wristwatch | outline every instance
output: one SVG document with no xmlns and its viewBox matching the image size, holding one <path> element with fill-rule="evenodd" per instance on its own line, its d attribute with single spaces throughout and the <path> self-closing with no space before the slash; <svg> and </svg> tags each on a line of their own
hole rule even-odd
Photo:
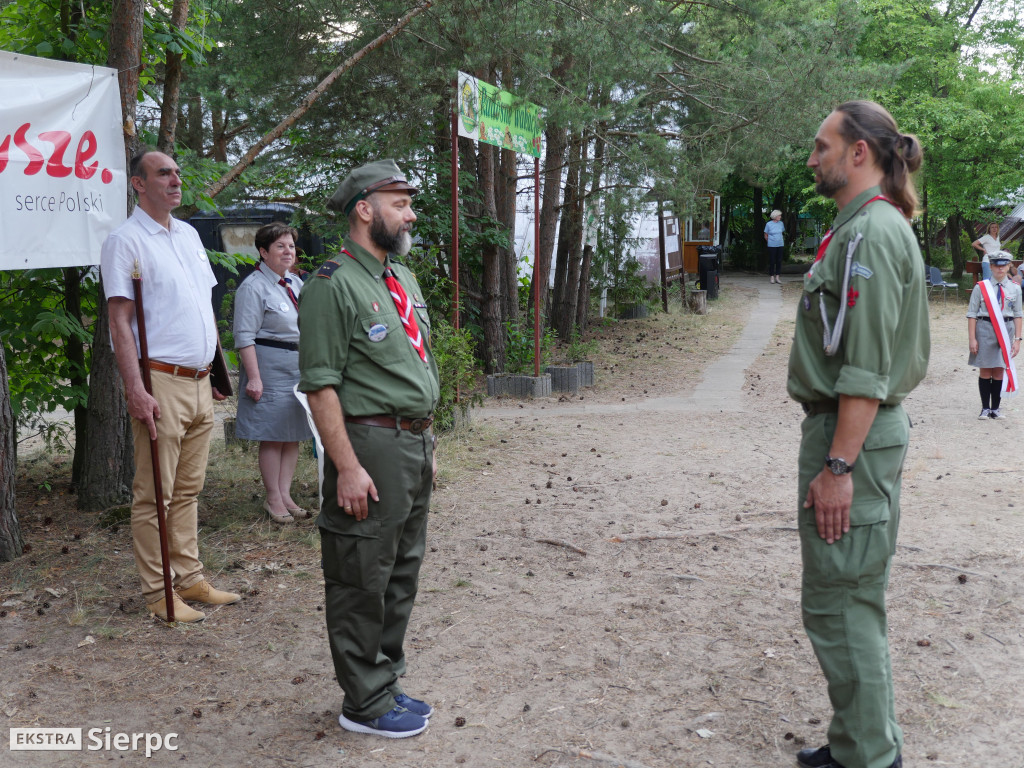
<svg viewBox="0 0 1024 768">
<path fill-rule="evenodd" d="M 836 476 L 847 474 L 852 472 L 854 468 L 854 464 L 848 464 L 845 458 L 826 456 L 825 463 L 829 470 Z"/>
</svg>

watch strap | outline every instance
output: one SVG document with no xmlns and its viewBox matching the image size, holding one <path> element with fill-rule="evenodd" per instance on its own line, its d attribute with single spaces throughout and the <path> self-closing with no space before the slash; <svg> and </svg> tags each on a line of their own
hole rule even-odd
<svg viewBox="0 0 1024 768">
<path fill-rule="evenodd" d="M 840 457 L 834 457 L 827 455 L 825 459 L 825 464 L 834 475 L 840 475 L 852 473 L 854 468 L 854 464 L 849 463 L 844 459 Z"/>
</svg>

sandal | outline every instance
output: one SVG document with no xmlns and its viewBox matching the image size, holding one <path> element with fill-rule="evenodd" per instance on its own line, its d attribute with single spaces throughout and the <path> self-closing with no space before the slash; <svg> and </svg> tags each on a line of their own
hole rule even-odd
<svg viewBox="0 0 1024 768">
<path fill-rule="evenodd" d="M 278 524 L 285 524 L 294 522 L 294 517 L 288 512 L 281 514 L 275 513 L 270 506 L 268 501 L 265 501 L 263 507 L 270 517 L 272 521 Z"/>
</svg>

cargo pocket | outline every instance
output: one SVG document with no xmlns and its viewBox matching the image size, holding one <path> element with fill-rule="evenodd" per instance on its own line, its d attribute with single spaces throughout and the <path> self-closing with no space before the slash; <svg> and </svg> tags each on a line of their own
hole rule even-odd
<svg viewBox="0 0 1024 768">
<path fill-rule="evenodd" d="M 901 479 L 902 467 L 909 439 L 909 421 L 904 417 L 873 426 L 866 439 L 853 471 L 854 497 L 850 512 L 850 526 L 868 525 L 889 520 L 894 499 L 898 498 L 897 486 Z"/>
<path fill-rule="evenodd" d="M 381 592 L 382 578 L 379 565 L 381 522 L 368 518 L 362 521 L 346 516 L 350 522 L 336 521 L 337 527 L 346 529 L 344 533 L 333 531 L 324 531 L 322 538 L 323 551 L 322 558 L 325 581 L 373 593 Z"/>
</svg>

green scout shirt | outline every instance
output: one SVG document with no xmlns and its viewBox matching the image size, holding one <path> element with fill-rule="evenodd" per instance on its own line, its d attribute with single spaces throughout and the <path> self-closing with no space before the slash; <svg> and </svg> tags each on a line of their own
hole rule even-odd
<svg viewBox="0 0 1024 768">
<path fill-rule="evenodd" d="M 306 280 L 300 296 L 299 389 L 304 392 L 316 391 L 332 385 L 336 389 L 344 414 L 356 417 L 382 415 L 419 419 L 432 414 L 439 398 L 439 379 L 437 366 L 429 344 L 430 323 L 421 289 L 411 271 L 388 256 L 387 263 L 413 303 L 418 326 L 424 338 L 427 360 L 422 361 L 407 336 L 384 278 L 385 266 L 367 251 L 346 237 L 343 246 L 354 258 L 342 253 L 325 263 L 316 276 Z M 381 325 L 386 328 L 386 335 L 378 341 L 371 341 L 371 328 Z M 381 329 L 375 328 L 374 338 L 379 335 Z"/>
<path fill-rule="evenodd" d="M 930 345 L 927 298 L 922 259 L 913 231 L 899 209 L 883 199 L 864 205 L 881 191 L 876 186 L 856 197 L 840 212 L 833 225 L 833 236 L 822 260 L 815 263 L 805 276 L 803 292 L 797 314 L 795 335 L 789 362 L 788 391 L 793 399 L 803 404 L 838 399 L 839 394 L 880 400 L 883 405 L 898 405 L 926 374 Z M 829 324 L 834 326 L 841 300 L 848 304 L 840 348 L 833 357 L 823 354 L 823 325 L 818 294 L 824 295 Z M 848 296 L 841 296 L 848 242 L 860 232 L 864 236 L 853 256 Z"/>
</svg>

